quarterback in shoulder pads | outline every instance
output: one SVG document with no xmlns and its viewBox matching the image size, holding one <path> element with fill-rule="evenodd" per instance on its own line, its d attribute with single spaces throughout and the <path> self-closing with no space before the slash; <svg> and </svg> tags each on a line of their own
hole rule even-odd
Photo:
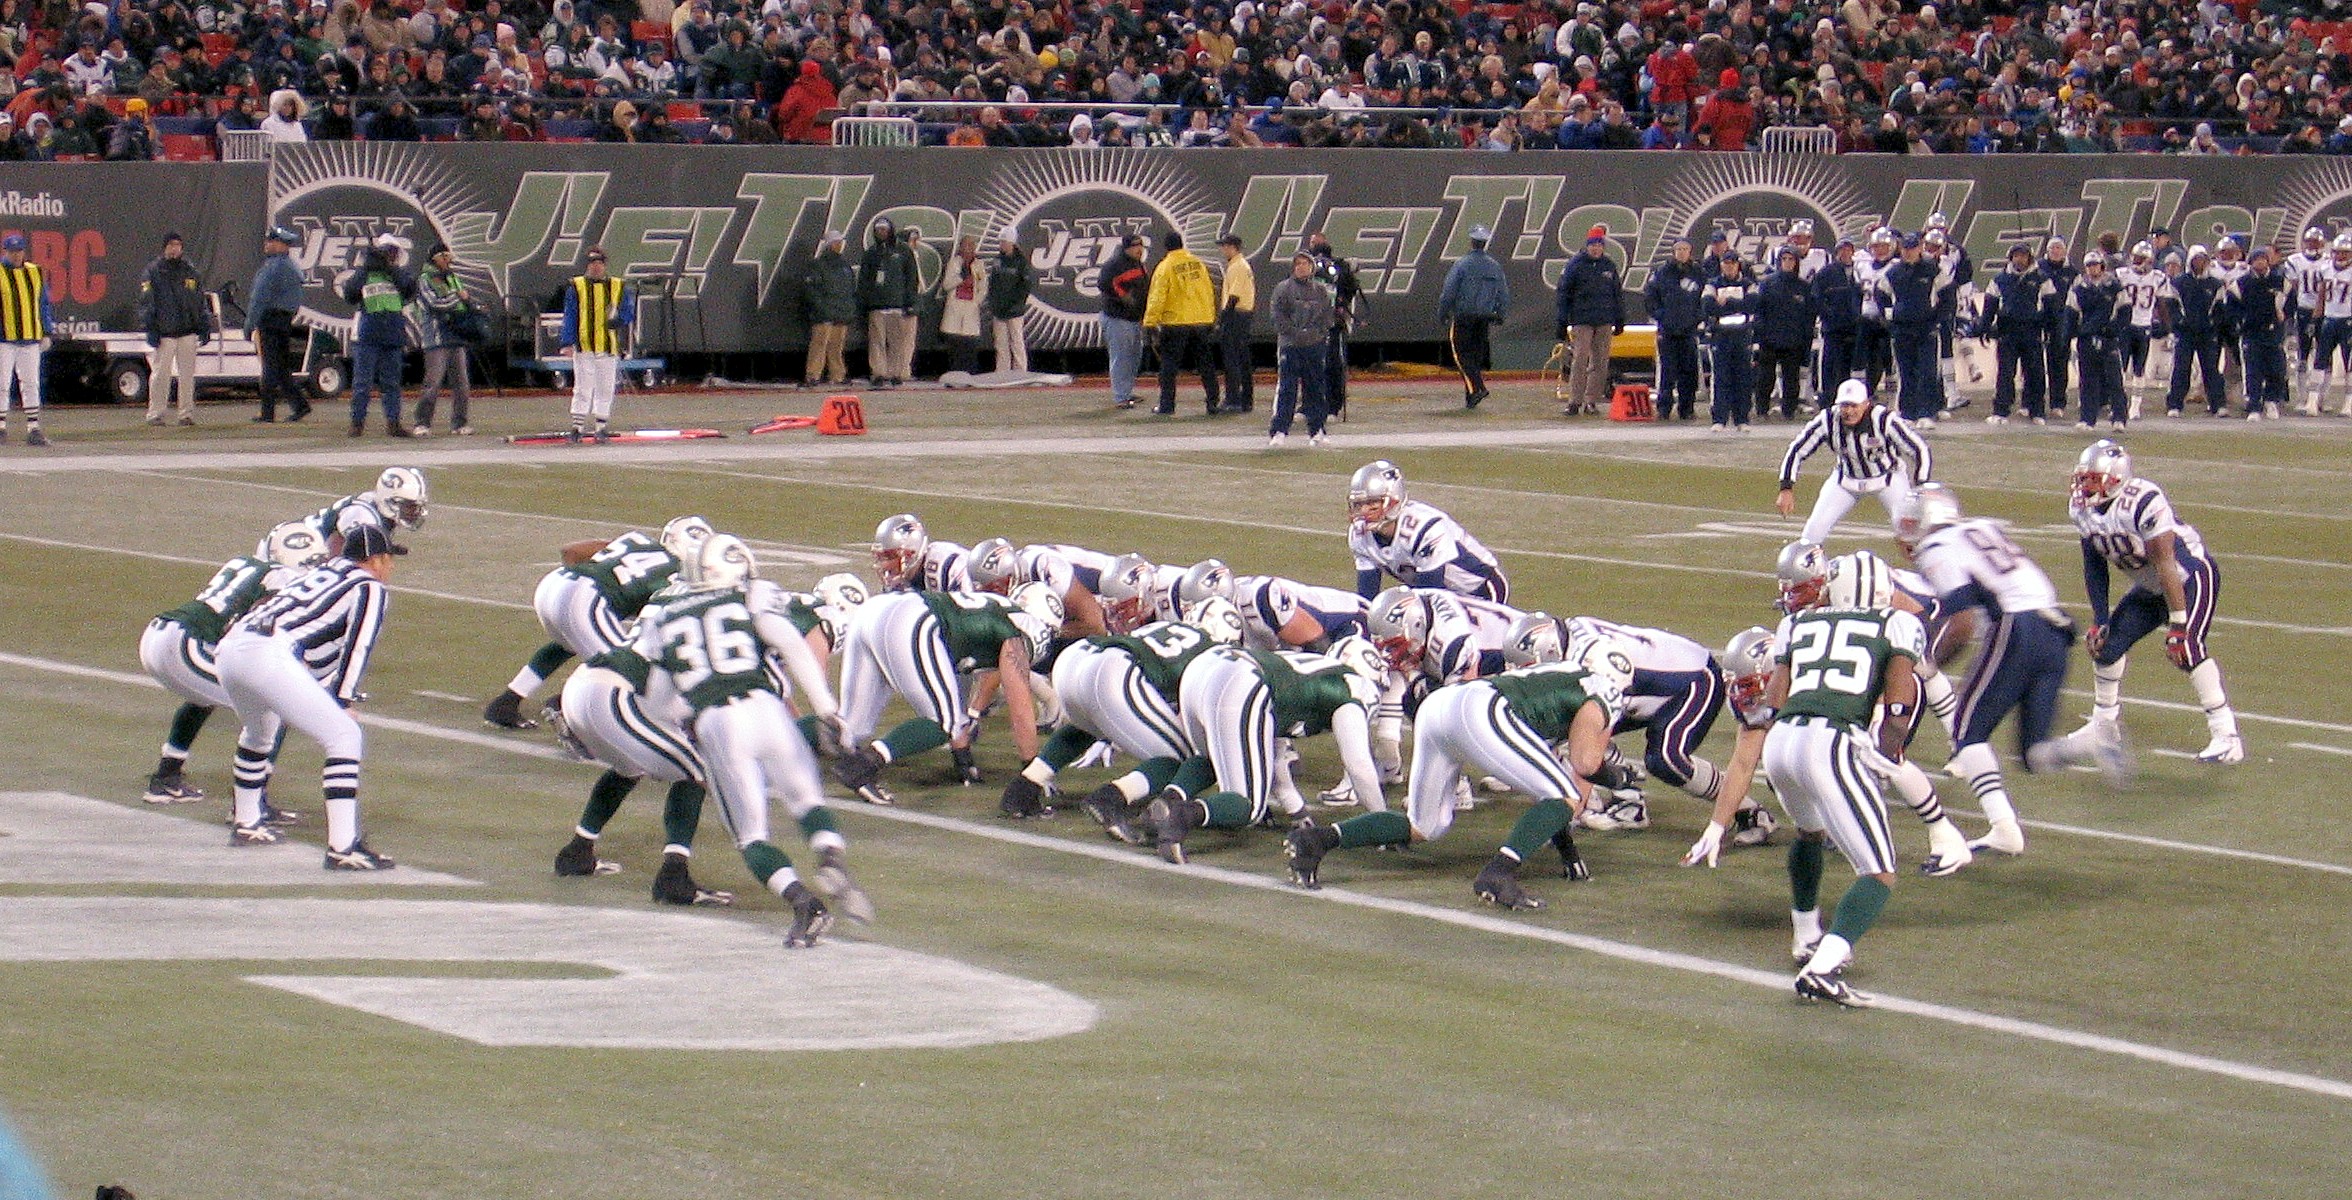
<svg viewBox="0 0 2352 1200">
<path fill-rule="evenodd" d="M 1435 588 L 1497 602 L 1508 602 L 1508 583 L 1494 554 L 1445 512 L 1429 504 L 1407 498 L 1402 472 L 1387 460 L 1378 460 L 1359 469 L 1350 481 L 1348 499 L 1350 521 L 1349 542 L 1356 572 L 1357 592 L 1368 599 L 1379 591 L 1384 575 L 1408 586 Z"/>
</svg>

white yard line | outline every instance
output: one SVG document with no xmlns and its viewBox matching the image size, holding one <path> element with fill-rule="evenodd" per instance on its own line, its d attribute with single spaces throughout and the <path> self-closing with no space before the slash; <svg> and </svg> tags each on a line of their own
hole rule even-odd
<svg viewBox="0 0 2352 1200">
<path fill-rule="evenodd" d="M 2293 748 L 2339 756 L 2352 757 L 2352 748 L 2348 748 L 2328 745 L 2304 742 L 2287 743 Z"/>
<path fill-rule="evenodd" d="M 844 805 L 841 809 L 866 816 L 1189 879 L 1426 920 L 1480 932 L 1542 942 L 1622 961 L 1719 979 L 1784 994 L 1790 989 L 1789 975 L 1695 955 L 1554 929 L 1479 911 L 1452 908 L 1331 887 L 1307 893 L 1273 877 L 1196 864 L 1177 867 L 1132 850 L 897 808 Z M 2026 1040 L 2077 1048 L 2173 1068 L 2339 1099 L 2352 1100 L 2352 1083 L 1969 1009 L 1880 993 L 1876 1002 L 1879 1009 Z M 525 741 L 411 721 L 361 716 L 363 724 L 537 758 L 562 759 L 555 749 Z M 156 686 L 142 676 L 0 652 L 0 663 L 137 686 Z"/>
<path fill-rule="evenodd" d="M 223 560 L 192 557 L 47 538 L 15 533 L 0 532 L 0 539 L 53 548 L 123 555 L 154 561 L 201 566 L 209 569 L 219 567 Z M 527 611 L 532 611 L 532 604 L 486 598 L 415 587 L 403 584 L 394 584 L 390 587 L 396 593 L 415 595 L 438 599 Z"/>
</svg>

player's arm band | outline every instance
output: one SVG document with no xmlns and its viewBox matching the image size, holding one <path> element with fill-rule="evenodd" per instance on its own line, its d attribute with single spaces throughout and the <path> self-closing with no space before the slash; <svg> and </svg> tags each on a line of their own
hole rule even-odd
<svg viewBox="0 0 2352 1200">
<path fill-rule="evenodd" d="M 2175 610 L 2168 613 L 2169 624 L 2176 626 L 2185 626 L 2188 621 L 2188 612 L 2181 610 Z"/>
<path fill-rule="evenodd" d="M 1884 704 L 1884 709 L 1889 718 L 1906 719 L 1914 715 L 1916 711 L 1916 706 L 1908 703 L 1894 702 Z"/>
</svg>

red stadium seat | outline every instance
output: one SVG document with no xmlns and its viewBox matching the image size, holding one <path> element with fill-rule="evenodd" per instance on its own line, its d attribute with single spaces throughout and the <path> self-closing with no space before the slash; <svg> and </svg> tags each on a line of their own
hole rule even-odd
<svg viewBox="0 0 2352 1200">
<path fill-rule="evenodd" d="M 194 134 L 164 134 L 161 138 L 162 159 L 176 162 L 200 162 L 215 161 L 217 157 L 210 137 Z"/>
<path fill-rule="evenodd" d="M 704 115 L 700 104 L 693 101 L 670 101 L 666 106 L 668 116 L 673 122 L 701 120 Z"/>
</svg>

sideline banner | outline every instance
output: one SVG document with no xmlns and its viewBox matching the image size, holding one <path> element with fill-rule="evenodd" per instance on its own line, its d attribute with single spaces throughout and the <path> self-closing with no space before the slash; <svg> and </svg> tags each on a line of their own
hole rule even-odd
<svg viewBox="0 0 2352 1200">
<path fill-rule="evenodd" d="M 131 330 L 140 277 L 148 263 L 160 254 L 162 235 L 178 231 L 207 289 L 234 281 L 241 299 L 260 261 L 268 173 L 262 164 L 113 163 L 0 163 L 0 232 L 27 235 L 30 259 L 46 268 L 60 336 Z"/>
</svg>

